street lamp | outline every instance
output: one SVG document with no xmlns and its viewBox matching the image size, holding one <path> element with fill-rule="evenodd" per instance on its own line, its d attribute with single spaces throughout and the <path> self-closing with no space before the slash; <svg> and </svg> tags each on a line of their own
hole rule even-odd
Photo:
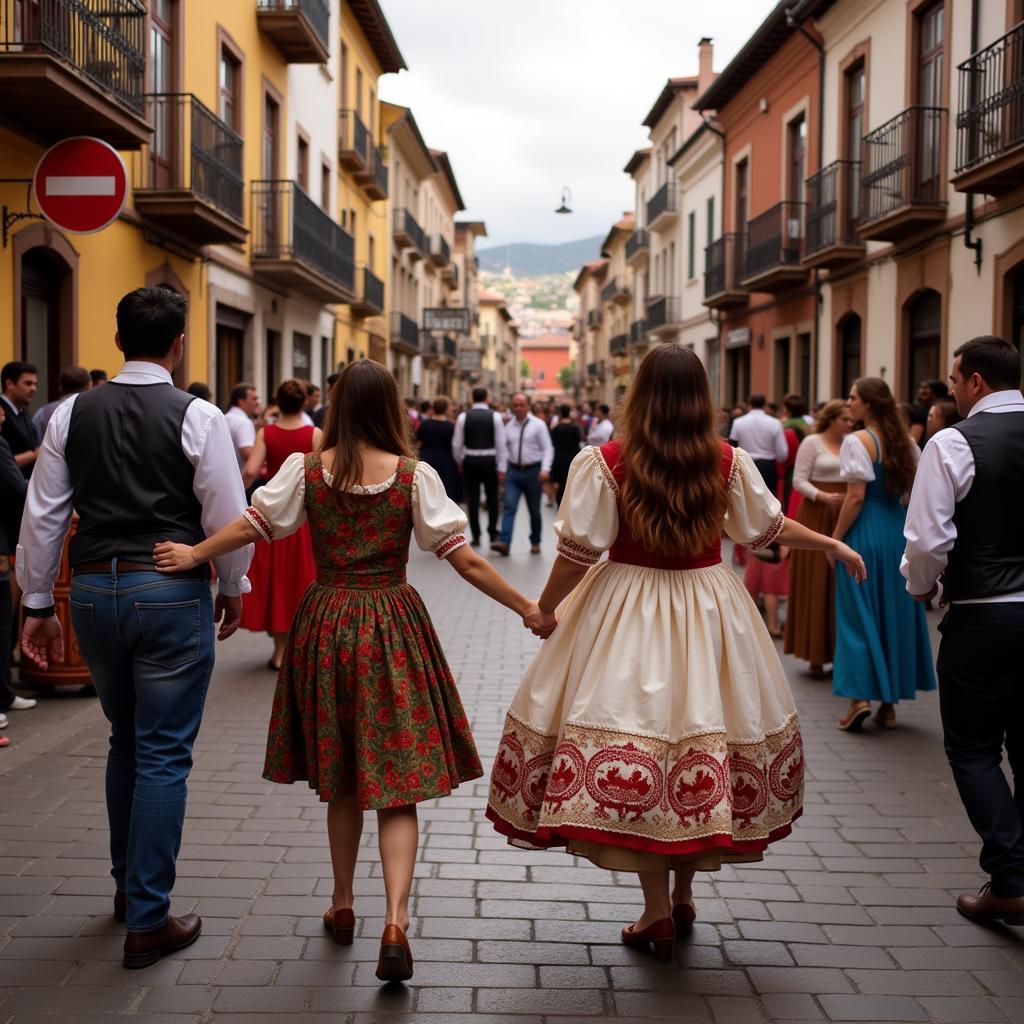
<svg viewBox="0 0 1024 1024">
<path fill-rule="evenodd" d="M 557 214 L 570 214 L 573 212 L 568 204 L 571 200 L 571 193 L 568 186 L 564 186 L 561 193 L 561 202 L 559 207 L 554 212 Z"/>
</svg>

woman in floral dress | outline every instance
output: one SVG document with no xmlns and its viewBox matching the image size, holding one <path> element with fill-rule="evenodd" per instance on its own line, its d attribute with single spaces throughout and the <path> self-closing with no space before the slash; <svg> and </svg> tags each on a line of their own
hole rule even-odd
<svg viewBox="0 0 1024 1024">
<path fill-rule="evenodd" d="M 753 549 L 772 543 L 833 552 L 856 578 L 863 578 L 863 562 L 849 547 L 787 519 L 748 455 L 718 438 L 706 373 L 697 355 L 681 345 L 664 345 L 647 353 L 618 420 L 623 440 L 584 449 L 573 463 L 557 523 L 558 555 L 537 612 L 526 624 L 542 635 L 553 634 L 532 662 L 508 713 L 492 773 L 487 817 L 513 844 L 536 848 L 563 846 L 607 869 L 638 872 L 647 906 L 637 922 L 622 931 L 622 941 L 670 959 L 677 930 L 686 930 L 696 917 L 690 890 L 695 870 L 714 870 L 727 862 L 759 860 L 768 844 L 787 835 L 802 809 L 803 755 L 795 704 L 773 643 L 741 580 L 721 559 L 721 532 Z M 669 869 L 677 873 L 670 900 Z"/>
<path fill-rule="evenodd" d="M 153 553 L 160 571 L 181 571 L 257 539 L 272 541 L 309 524 L 318 577 L 302 599 L 288 639 L 273 704 L 264 777 L 276 782 L 307 781 L 325 803 L 334 877 L 333 900 L 323 922 L 339 943 L 351 943 L 354 929 L 353 884 L 364 810 L 376 809 L 387 905 L 377 976 L 388 982 L 411 978 L 413 963 L 406 936 L 409 897 L 418 842 L 416 803 L 448 795 L 458 784 L 481 776 L 482 768 L 452 674 L 421 598 L 405 580 L 410 539 L 444 559 L 468 582 L 525 618 L 537 608 L 502 579 L 490 564 L 465 545 L 465 516 L 447 496 L 437 472 L 411 455 L 407 422 L 394 378 L 382 365 L 366 359 L 345 367 L 332 393 L 321 453 L 290 456 L 270 483 L 256 492 L 245 514 L 196 547 L 162 542 Z"/>
</svg>

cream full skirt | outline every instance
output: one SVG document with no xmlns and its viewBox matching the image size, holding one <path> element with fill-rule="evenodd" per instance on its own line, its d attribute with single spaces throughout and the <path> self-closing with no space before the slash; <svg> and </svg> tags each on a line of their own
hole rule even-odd
<svg viewBox="0 0 1024 1024">
<path fill-rule="evenodd" d="M 492 773 L 487 814 L 497 830 L 517 845 L 541 848 L 563 846 L 611 869 L 646 870 L 669 866 L 714 869 L 724 862 L 758 860 L 769 843 L 788 834 L 802 807 L 804 761 L 795 704 L 772 640 L 739 577 L 725 564 L 690 570 L 663 570 L 607 561 L 595 566 L 559 610 L 559 625 L 531 664 L 508 713 Z"/>
</svg>

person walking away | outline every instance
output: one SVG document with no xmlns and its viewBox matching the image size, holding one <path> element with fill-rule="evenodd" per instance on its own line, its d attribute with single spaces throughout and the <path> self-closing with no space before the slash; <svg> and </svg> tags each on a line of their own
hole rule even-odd
<svg viewBox="0 0 1024 1024">
<path fill-rule="evenodd" d="M 420 458 L 429 464 L 436 470 L 444 485 L 446 493 L 451 500 L 457 503 L 461 502 L 463 497 L 462 479 L 453 455 L 453 442 L 455 425 L 448 416 L 450 403 L 447 397 L 439 396 L 432 402 L 430 415 L 422 419 L 416 431 L 416 438 L 420 447 Z"/>
<path fill-rule="evenodd" d="M 318 411 L 322 408 L 321 401 L 321 388 L 311 381 L 305 382 L 306 398 L 302 417 L 304 425 L 309 426 L 316 426 L 316 416 Z"/>
<path fill-rule="evenodd" d="M 5 407 L 5 419 L 0 428 L 0 434 L 7 442 L 21 472 L 27 480 L 31 477 L 39 445 L 28 411 L 37 391 L 38 383 L 37 369 L 33 364 L 19 361 L 6 363 L 0 371 L 0 401 Z"/>
<path fill-rule="evenodd" d="M 572 419 L 572 410 L 570 405 L 564 404 L 559 407 L 559 421 L 551 431 L 551 439 L 554 452 L 551 474 L 551 481 L 555 491 L 556 506 L 560 506 L 568 477 L 570 466 L 583 446 L 583 439 L 579 423 Z"/>
<path fill-rule="evenodd" d="M 1020 659 L 1020 640 L 1024 632 L 1024 537 L 1020 529 L 1020 511 L 1024 502 L 1024 397 L 1020 391 L 1021 359 L 1016 349 L 1003 339 L 982 335 L 955 349 L 951 377 L 953 398 L 963 421 L 934 435 L 923 450 L 905 524 L 906 548 L 901 567 L 909 593 L 920 603 L 939 596 L 949 608 L 939 627 L 941 635 L 937 666 L 945 749 L 957 788 L 971 822 L 982 841 L 980 866 L 989 879 L 977 895 L 962 894 L 956 909 L 969 920 L 1024 925 L 1024 692 Z M 1012 791 L 1001 766 L 1004 747 L 1013 777 Z"/>
<path fill-rule="evenodd" d="M 105 778 L 116 919 L 128 921 L 123 965 L 140 969 L 195 941 L 202 923 L 197 915 L 168 916 L 184 817 L 191 756 L 214 661 L 214 622 L 220 620 L 220 640 L 237 630 L 251 547 L 216 560 L 220 594 L 213 602 L 205 562 L 176 580 L 157 574 L 151 556 L 153 544 L 165 538 L 195 543 L 245 509 L 242 485 L 226 420 L 217 408 L 173 387 L 171 373 L 182 359 L 185 342 L 186 299 L 169 289 L 147 286 L 125 295 L 118 305 L 116 343 L 127 361 L 107 385 L 71 397 L 53 413 L 28 492 L 17 557 L 17 576 L 24 592 L 23 653 L 43 668 L 62 655 L 62 630 L 54 612 L 52 590 L 73 508 L 80 517 L 69 551 L 72 575 L 71 618 L 79 646 L 112 729 Z"/>
<path fill-rule="evenodd" d="M 327 414 L 328 404 L 324 403 L 319 405 L 312 415 L 314 425 L 319 429 L 323 428 L 324 422 Z M 327 398 L 329 403 L 331 394 L 339 376 L 338 372 L 333 372 L 326 378 L 327 388 Z"/>
<path fill-rule="evenodd" d="M 520 393 L 512 397 L 513 417 L 506 426 L 505 437 L 508 465 L 504 491 L 502 523 L 499 540 L 491 543 L 491 549 L 504 556 L 508 555 L 518 505 L 521 497 L 525 497 L 530 519 L 530 533 L 531 553 L 539 553 L 541 537 L 541 501 L 542 485 L 548 480 L 554 453 L 549 431 L 545 423 L 530 412 L 527 397 Z"/>
<path fill-rule="evenodd" d="M 213 394 L 211 389 L 205 382 L 199 381 L 192 381 L 186 389 L 187 393 L 209 402 L 213 402 Z"/>
<path fill-rule="evenodd" d="M 452 440 L 452 454 L 462 473 L 471 535 L 471 545 L 475 547 L 480 545 L 481 529 L 479 521 L 480 489 L 484 489 L 488 518 L 488 536 L 492 545 L 498 538 L 498 485 L 505 477 L 508 461 L 508 451 L 505 441 L 505 425 L 499 412 L 490 409 L 488 389 L 477 387 L 472 390 L 472 407 L 457 417 Z"/>
<path fill-rule="evenodd" d="M 835 573 L 827 560 L 818 552 L 795 550 L 791 553 L 788 603 L 783 651 L 809 663 L 811 677 L 820 679 L 825 677 L 824 665 L 832 663 L 835 643 Z M 816 431 L 801 442 L 796 459 L 793 478 L 794 492 L 803 496 L 796 520 L 815 532 L 831 535 L 836 523 L 846 487 L 841 478 L 839 457 L 843 441 L 853 428 L 853 420 L 846 400 L 836 399 L 825 405 L 816 422 Z"/>
<path fill-rule="evenodd" d="M 92 388 L 92 381 L 88 371 L 83 368 L 72 366 L 62 371 L 59 378 L 59 398 L 40 407 L 32 417 L 32 424 L 36 435 L 37 443 L 41 444 L 49 421 L 58 405 L 71 395 L 80 393 Z"/>
<path fill-rule="evenodd" d="M 919 383 L 915 396 L 916 402 L 911 413 L 910 432 L 916 444 L 923 449 L 927 439 L 927 421 L 932 403 L 948 398 L 948 390 L 946 384 L 940 380 L 924 380 Z"/>
<path fill-rule="evenodd" d="M 942 399 L 933 403 L 929 411 L 926 427 L 926 441 L 939 431 L 955 425 L 960 422 L 963 417 L 960 415 L 955 401 L 951 399 Z"/>
<path fill-rule="evenodd" d="M 796 518 L 802 496 L 793 489 L 793 477 L 796 457 L 800 444 L 808 434 L 808 424 L 804 418 L 807 408 L 806 404 L 800 395 L 791 392 L 783 400 L 783 412 L 781 418 L 788 451 L 786 460 L 777 466 L 777 472 L 781 479 L 782 492 L 779 496 L 787 515 L 791 518 Z"/>
<path fill-rule="evenodd" d="M 765 410 L 766 400 L 764 394 L 754 394 L 749 397 L 750 411 L 737 417 L 731 425 L 729 437 L 750 456 L 761 475 L 769 492 L 775 494 L 777 490 L 778 478 L 776 463 L 787 461 L 788 450 L 781 422 L 775 416 L 769 416 Z"/>
<path fill-rule="evenodd" d="M 289 536 L 269 544 L 256 546 L 249 572 L 251 590 L 243 598 L 241 628 L 255 632 L 269 633 L 273 641 L 273 650 L 266 667 L 276 672 L 280 669 L 287 635 L 303 595 L 315 577 L 315 567 L 308 527 L 304 526 Z M 283 382 L 277 389 L 275 400 L 282 414 L 276 423 L 268 423 L 257 433 L 252 451 L 243 473 L 243 482 L 247 490 L 260 478 L 265 466 L 267 480 L 274 477 L 288 457 L 296 453 L 306 455 L 320 447 L 323 432 L 304 423 L 302 415 L 306 392 L 303 381 L 292 379 Z"/>
<path fill-rule="evenodd" d="M 96 388 L 108 382 L 108 376 L 105 370 L 99 369 L 93 369 L 89 371 L 92 384 L 92 388 Z"/>
<path fill-rule="evenodd" d="M 786 836 L 801 811 L 804 765 L 797 710 L 778 655 L 739 579 L 721 559 L 721 531 L 742 543 L 761 546 L 777 538 L 788 545 L 832 552 L 860 580 L 864 563 L 850 548 L 787 519 L 747 455 L 717 437 L 708 378 L 699 357 L 683 345 L 667 344 L 651 349 L 642 361 L 623 408 L 620 441 L 585 449 L 574 461 L 556 527 L 558 555 L 530 626 L 548 639 L 537 653 L 510 707 L 491 775 L 487 817 L 515 846 L 562 847 L 606 869 L 638 873 L 646 905 L 640 919 L 622 931 L 622 941 L 670 960 L 676 933 L 688 932 L 697 914 L 690 888 L 695 870 L 717 870 L 724 863 L 759 860 L 769 844 Z M 669 871 L 677 873 L 670 898 Z"/>
<path fill-rule="evenodd" d="M 905 431 L 888 385 L 881 378 L 865 377 L 853 382 L 849 402 L 851 416 L 865 427 L 845 437 L 840 452 L 840 470 L 847 489 L 832 536 L 851 544 L 862 553 L 870 576 L 864 588 L 852 588 L 843 574 L 838 574 L 836 585 L 836 637 L 833 673 L 833 692 L 850 700 L 848 711 L 838 722 L 839 730 L 858 731 L 871 713 L 871 701 L 881 702 L 873 720 L 882 727 L 892 728 L 896 725 L 895 703 L 915 699 L 916 691 L 936 689 L 929 636 L 924 610 L 907 596 L 899 572 L 905 516 L 904 498 L 912 486 L 920 450 Z"/>
<path fill-rule="evenodd" d="M 243 382 L 235 385 L 231 390 L 228 409 L 225 416 L 235 449 L 239 472 L 243 470 L 250 455 L 255 441 L 256 430 L 254 420 L 259 411 L 260 405 L 259 395 L 254 385 Z"/>
<path fill-rule="evenodd" d="M 247 512 L 199 545 L 158 543 L 154 555 L 161 571 L 183 571 L 256 538 L 266 541 L 288 535 L 308 522 L 317 566 L 317 581 L 306 591 L 291 630 L 274 699 L 263 777 L 280 784 L 306 780 L 327 805 L 327 826 L 334 872 L 333 898 L 322 920 L 337 942 L 351 944 L 354 931 L 353 884 L 365 810 L 376 810 L 387 907 L 376 976 L 384 982 L 410 979 L 414 963 L 405 933 L 418 838 L 416 803 L 448 795 L 460 784 L 481 776 L 482 769 L 456 685 L 422 599 L 405 579 L 411 537 L 488 596 L 525 617 L 536 613 L 536 606 L 507 584 L 490 564 L 465 545 L 465 517 L 445 493 L 435 469 L 412 457 L 405 414 L 394 377 L 382 365 L 367 359 L 345 366 L 331 399 L 322 450 L 309 456 L 291 455 L 269 485 L 257 491 Z"/>
<path fill-rule="evenodd" d="M 587 435 L 586 444 L 599 447 L 611 440 L 614 430 L 614 425 L 610 418 L 610 407 L 605 404 L 600 404 L 597 410 L 597 416 Z"/>
</svg>

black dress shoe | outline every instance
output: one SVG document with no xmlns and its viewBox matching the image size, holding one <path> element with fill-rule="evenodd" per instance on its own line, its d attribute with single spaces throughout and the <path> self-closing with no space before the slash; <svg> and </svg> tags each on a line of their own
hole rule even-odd
<svg viewBox="0 0 1024 1024">
<path fill-rule="evenodd" d="M 125 941 L 123 963 L 126 968 L 137 969 L 149 966 L 157 962 L 165 955 L 186 948 L 196 941 L 201 931 L 201 918 L 193 913 L 180 918 L 169 917 L 165 925 L 156 930 L 147 932 L 129 932 Z"/>
<path fill-rule="evenodd" d="M 474 547 L 479 547 L 481 542 L 479 537 L 475 537 L 470 540 L 470 546 L 476 548 Z"/>
<path fill-rule="evenodd" d="M 959 913 L 970 920 L 982 923 L 995 923 L 1001 921 L 1009 925 L 1024 925 L 1024 896 L 1014 897 L 999 897 L 991 892 L 991 883 L 986 883 L 977 895 L 963 894 L 958 897 L 956 906 Z"/>
<path fill-rule="evenodd" d="M 113 902 L 113 915 L 115 920 L 122 923 L 126 921 L 126 895 L 124 890 L 116 890 Z"/>
</svg>

